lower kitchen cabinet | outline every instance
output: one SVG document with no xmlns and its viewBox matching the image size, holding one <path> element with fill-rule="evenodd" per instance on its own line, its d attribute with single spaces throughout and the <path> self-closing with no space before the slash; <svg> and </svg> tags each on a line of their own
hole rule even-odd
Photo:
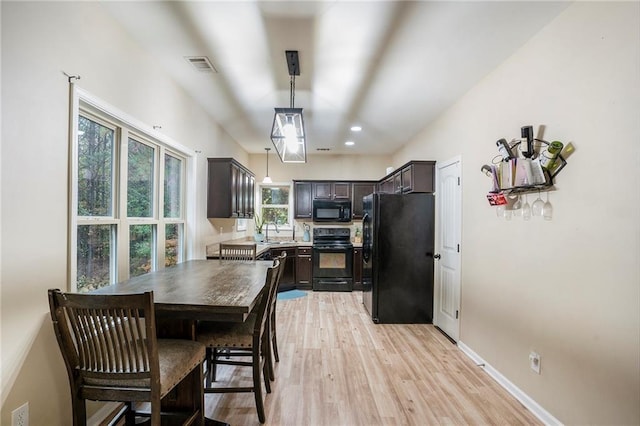
<svg viewBox="0 0 640 426">
<path fill-rule="evenodd" d="M 311 247 L 299 247 L 296 262 L 296 272 L 297 288 L 305 290 L 312 290 L 312 251 Z"/>
<path fill-rule="evenodd" d="M 362 247 L 354 247 L 353 254 L 354 252 L 353 271 L 353 290 L 362 290 L 363 286 L 362 287 L 363 266 L 362 261 L 363 263 L 362 256 Z"/>
</svg>

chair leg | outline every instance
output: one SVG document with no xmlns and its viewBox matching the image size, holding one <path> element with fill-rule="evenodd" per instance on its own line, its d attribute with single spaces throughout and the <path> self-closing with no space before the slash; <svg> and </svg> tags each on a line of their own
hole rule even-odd
<svg viewBox="0 0 640 426">
<path fill-rule="evenodd" d="M 73 426 L 86 426 L 86 407 L 85 400 L 77 396 L 77 392 L 72 388 L 72 404 Z"/>
<path fill-rule="evenodd" d="M 213 374 L 212 355 L 214 349 L 210 347 L 206 346 L 206 351 L 204 363 L 206 368 L 205 375 L 206 387 L 211 387 L 213 379 L 212 376 Z"/>
<path fill-rule="evenodd" d="M 272 379 L 270 378 L 270 374 L 273 374 L 273 370 L 272 372 L 271 367 L 270 355 L 267 354 L 262 361 L 262 372 L 264 380 L 266 391 L 268 394 L 271 393 L 271 383 Z M 259 358 L 257 362 L 260 362 Z"/>
<path fill-rule="evenodd" d="M 211 361 L 211 378 L 214 383 L 217 379 L 217 361 L 219 354 L 220 356 L 218 349 L 216 348 L 212 348 Z"/>
<path fill-rule="evenodd" d="M 134 404 L 132 402 L 128 402 L 126 403 L 127 409 L 124 417 L 125 421 L 125 425 L 135 425 L 135 421 L 136 413 L 134 408 Z"/>
<path fill-rule="evenodd" d="M 260 423 L 264 423 L 266 418 L 265 415 L 263 400 L 262 395 L 262 387 L 260 375 L 260 354 L 256 351 L 253 355 L 253 378 L 254 394 L 258 416 Z"/>
<path fill-rule="evenodd" d="M 197 412 L 197 417 L 194 424 L 200 426 L 204 426 L 205 422 L 204 415 L 204 390 L 202 385 L 203 381 L 203 366 L 204 365 L 200 364 L 189 374 L 194 377 L 191 381 L 191 392 L 193 399 L 193 404 L 192 409 L 194 413 Z"/>
<path fill-rule="evenodd" d="M 279 362 L 279 357 L 277 343 L 276 325 L 276 321 L 275 308 L 274 311 L 271 317 L 271 335 L 273 350 L 274 357 L 276 362 Z"/>
<path fill-rule="evenodd" d="M 159 398 L 151 398 L 151 425 L 160 425 L 161 423 L 161 399 Z"/>
<path fill-rule="evenodd" d="M 268 380 L 273 381 L 275 380 L 274 368 L 271 349 L 270 340 L 271 340 L 269 332 L 269 327 L 268 325 L 263 337 L 262 344 L 262 348 L 263 354 L 265 361 L 266 372 L 265 373 L 265 381 L 268 377 Z"/>
</svg>

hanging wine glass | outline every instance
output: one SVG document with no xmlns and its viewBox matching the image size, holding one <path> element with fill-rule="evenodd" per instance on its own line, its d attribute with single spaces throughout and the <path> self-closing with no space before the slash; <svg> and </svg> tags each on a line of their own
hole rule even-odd
<svg viewBox="0 0 640 426">
<path fill-rule="evenodd" d="M 517 199 L 513 205 L 513 215 L 516 216 L 521 216 L 523 215 L 522 206 L 521 195 L 518 195 Z"/>
<path fill-rule="evenodd" d="M 504 218 L 508 221 L 510 221 L 512 218 L 512 210 L 505 208 L 504 213 Z"/>
<path fill-rule="evenodd" d="M 543 210 L 544 202 L 540 197 L 540 190 L 538 190 L 538 197 L 533 203 L 531 207 L 532 215 L 535 216 L 542 216 L 543 214 Z"/>
<path fill-rule="evenodd" d="M 525 194 L 525 202 L 522 208 L 522 212 L 523 218 L 525 221 L 529 221 L 531 218 L 531 207 L 528 202 L 528 196 L 529 195 Z"/>
<path fill-rule="evenodd" d="M 546 201 L 543 206 L 543 216 L 545 220 L 552 220 L 553 211 L 553 207 L 551 203 L 549 201 L 549 192 L 547 192 L 546 197 Z"/>
</svg>

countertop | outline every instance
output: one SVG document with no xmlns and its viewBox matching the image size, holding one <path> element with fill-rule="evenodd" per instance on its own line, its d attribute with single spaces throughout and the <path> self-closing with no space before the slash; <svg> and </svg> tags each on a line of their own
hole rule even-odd
<svg viewBox="0 0 640 426">
<path fill-rule="evenodd" d="M 269 242 L 263 242 L 257 243 L 256 252 L 257 256 L 273 248 L 309 247 L 313 245 L 311 241 L 302 241 L 282 240 L 274 239 Z M 206 258 L 218 258 L 219 254 L 219 247 L 220 243 L 218 242 L 206 246 Z M 254 243 L 253 239 L 242 238 L 238 239 L 224 241 L 225 243 L 244 244 L 250 245 Z M 354 241 L 353 245 L 356 249 L 362 247 L 362 243 L 355 243 Z"/>
<path fill-rule="evenodd" d="M 312 242 L 273 239 L 271 242 L 261 242 L 257 243 L 256 254 L 258 256 L 272 248 L 310 247 L 312 246 Z M 206 258 L 218 258 L 219 254 L 219 247 L 220 243 L 214 243 L 206 246 Z M 238 239 L 224 241 L 224 243 L 243 244 L 251 245 L 255 243 L 255 241 L 251 239 L 242 238 Z"/>
</svg>

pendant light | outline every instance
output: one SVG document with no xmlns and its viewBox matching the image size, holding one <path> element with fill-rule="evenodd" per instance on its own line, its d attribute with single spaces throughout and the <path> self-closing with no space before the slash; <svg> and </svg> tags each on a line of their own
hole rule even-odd
<svg viewBox="0 0 640 426">
<path fill-rule="evenodd" d="M 287 163 L 306 163 L 306 137 L 304 129 L 304 122 L 301 108 L 294 108 L 295 92 L 295 76 L 300 75 L 300 71 L 298 57 L 298 51 L 285 51 L 290 78 L 290 108 L 275 108 L 275 113 L 271 133 L 271 139 L 276 150 L 282 162 Z"/>
<path fill-rule="evenodd" d="M 263 180 L 262 183 L 272 183 L 272 180 L 269 175 L 268 160 L 269 150 L 270 152 L 271 148 L 265 148 L 266 154 L 266 175 Z"/>
</svg>

